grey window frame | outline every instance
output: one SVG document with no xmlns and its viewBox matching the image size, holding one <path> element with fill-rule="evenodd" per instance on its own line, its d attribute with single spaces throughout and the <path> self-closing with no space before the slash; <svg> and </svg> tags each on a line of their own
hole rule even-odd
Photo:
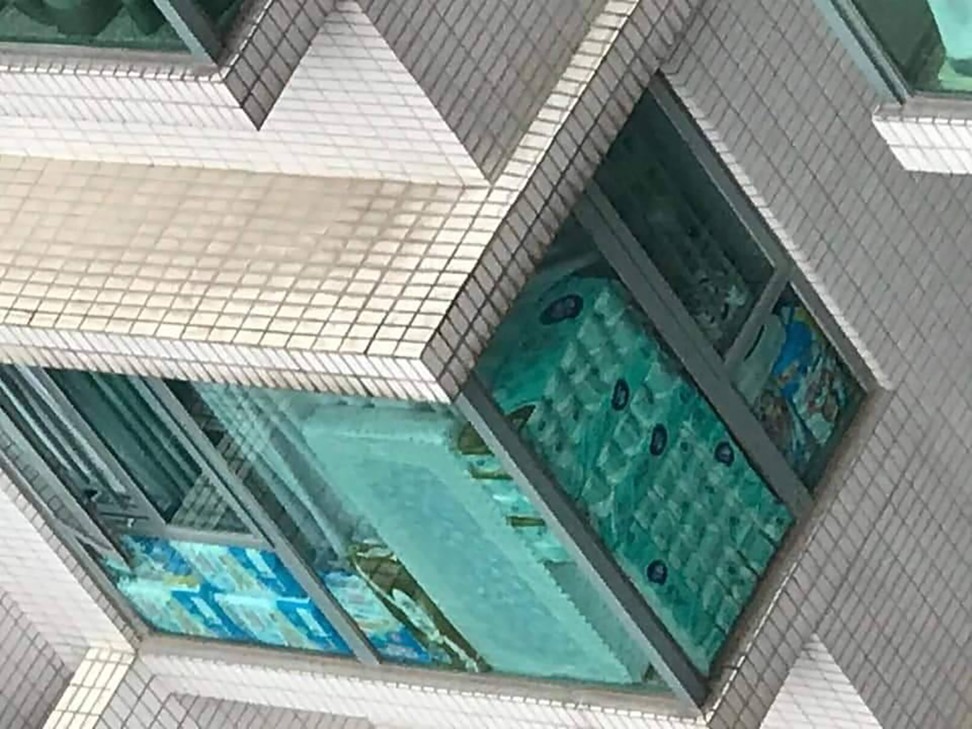
<svg viewBox="0 0 972 729">
<path fill-rule="evenodd" d="M 771 266 L 772 273 L 737 337 L 723 356 L 716 351 L 593 179 L 572 210 L 580 225 L 588 231 L 598 251 L 623 282 L 664 342 L 671 348 L 768 485 L 792 512 L 795 526 L 804 522 L 813 504 L 813 495 L 787 462 L 733 385 L 733 372 L 767 320 L 784 290 L 790 286 L 813 317 L 863 390 L 865 400 L 874 388 L 874 377 L 747 196 L 697 126 L 660 73 L 650 83 L 645 93 L 650 93 L 714 185 L 749 232 Z M 635 589 L 566 497 L 566 493 L 491 398 L 487 386 L 473 373 L 461 389 L 456 407 L 469 419 L 560 538 L 635 641 L 646 648 L 656 670 L 676 696 L 701 707 L 708 697 L 708 677 L 697 670 L 663 625 L 659 617 Z M 719 665 L 730 640 L 712 664 Z"/>
<path fill-rule="evenodd" d="M 182 41 L 193 58 L 203 63 L 218 63 L 224 47 L 223 42 L 215 26 L 194 0 L 152 0 L 155 5 Z"/>
<path fill-rule="evenodd" d="M 139 50 L 105 46 L 73 45 L 69 43 L 16 41 L 0 41 L 0 51 L 10 50 L 28 56 L 59 56 L 68 54 L 72 57 L 80 56 L 87 59 L 103 59 L 107 61 L 128 61 L 132 59 L 155 59 L 167 63 L 174 61 L 184 61 L 189 64 L 213 67 L 220 62 L 227 48 L 215 25 L 194 0 L 151 0 L 183 44 L 186 50 Z M 252 9 L 248 2 L 239 10 L 242 15 Z"/>
<path fill-rule="evenodd" d="M 873 88 L 882 96 L 884 101 L 895 101 L 902 104 L 915 94 L 893 60 L 885 51 L 881 42 L 852 0 L 813 0 L 815 4 L 858 68 L 868 80 Z"/>
<path fill-rule="evenodd" d="M 935 91 L 916 88 L 907 80 L 855 4 L 853 0 L 813 0 L 816 6 L 856 66 L 880 97 L 882 104 L 903 106 L 914 116 L 948 117 L 955 116 L 962 118 L 967 117 L 972 99 L 972 91 Z"/>
</svg>

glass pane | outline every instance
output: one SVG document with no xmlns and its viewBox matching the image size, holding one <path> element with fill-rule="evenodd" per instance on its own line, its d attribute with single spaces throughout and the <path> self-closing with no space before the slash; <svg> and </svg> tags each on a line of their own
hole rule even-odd
<svg viewBox="0 0 972 729">
<path fill-rule="evenodd" d="M 595 181 L 716 350 L 724 353 L 740 330 L 772 271 L 767 258 L 650 94 L 644 94 L 595 173 Z"/>
<path fill-rule="evenodd" d="M 490 388 L 499 407 L 509 415 L 624 571 L 699 669 L 707 672 L 793 519 L 752 467 L 736 442 L 605 262 L 592 254 L 593 246 L 584 229 L 569 219 L 554 242 L 551 257 L 525 288 L 477 365 L 477 373 Z"/>
<path fill-rule="evenodd" d="M 736 374 L 737 388 L 750 405 L 771 438 L 797 473 L 810 485 L 817 480 L 833 447 L 840 439 L 863 398 L 863 391 L 811 315 L 792 290 L 787 289 L 778 301 Z"/>
<path fill-rule="evenodd" d="M 854 0 L 856 6 L 889 57 L 895 63 L 905 80 L 915 89 L 936 92 L 972 92 L 972 3 L 967 0 Z"/>
<path fill-rule="evenodd" d="M 172 634 L 248 642 L 350 656 L 349 648 L 273 552 L 254 549 L 193 542 L 126 536 L 122 540 L 130 565 L 102 559 L 102 565 L 112 581 L 146 622 L 155 629 Z"/>
<path fill-rule="evenodd" d="M 168 422 L 134 384 L 130 378 L 120 375 L 51 369 L 48 374 L 88 424 L 101 438 L 104 444 L 168 524 L 189 528 L 219 531 L 244 532 L 245 528 L 238 517 L 203 470 L 195 456 L 183 448 Z"/>
<path fill-rule="evenodd" d="M 445 407 L 372 399 L 219 385 L 171 383 L 175 392 L 315 569 L 327 586 L 384 657 L 460 669 L 638 685 L 651 675 L 649 665 L 536 512 L 475 432 Z"/>
<path fill-rule="evenodd" d="M 89 444 L 80 435 L 17 368 L 10 366 L 0 366 L 0 406 L 30 446 L 82 507 L 90 513 L 97 513 L 116 524 L 135 524 L 146 520 L 149 515 L 139 508 L 134 494 L 128 493 L 93 456 Z"/>
<path fill-rule="evenodd" d="M 133 49 L 151 51 L 186 51 L 184 45 L 151 0 L 30 0 L 0 0 L 0 42 L 64 44 Z"/>
</svg>

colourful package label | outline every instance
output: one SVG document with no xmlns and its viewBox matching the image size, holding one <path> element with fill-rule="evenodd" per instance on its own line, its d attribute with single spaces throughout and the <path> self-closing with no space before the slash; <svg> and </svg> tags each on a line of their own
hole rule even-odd
<svg viewBox="0 0 972 729">
<path fill-rule="evenodd" d="M 229 552 L 236 561 L 251 577 L 257 581 L 269 592 L 279 597 L 288 598 L 305 598 L 306 594 L 300 585 L 275 554 L 271 552 L 248 548 L 236 547 L 228 547 Z"/>
<path fill-rule="evenodd" d="M 276 606 L 282 615 L 315 647 L 319 650 L 348 654 L 350 650 L 321 612 L 308 600 L 282 600 L 276 601 Z"/>
<path fill-rule="evenodd" d="M 246 568 L 232 553 L 229 547 L 219 545 L 185 542 L 175 542 L 178 551 L 203 579 L 221 591 L 232 593 L 261 595 L 272 592 Z"/>
<path fill-rule="evenodd" d="M 362 631 L 379 654 L 392 660 L 427 664 L 433 662 L 432 657 L 413 635 L 387 608 L 364 580 L 358 575 L 341 571 L 326 573 L 323 578 L 326 586 L 338 602 Z"/>
<path fill-rule="evenodd" d="M 208 637 L 233 640 L 245 640 L 249 638 L 249 634 L 234 622 L 218 602 L 219 594 L 206 585 L 205 589 L 195 592 L 176 589 L 172 590 L 172 597 L 178 603 L 196 620 L 203 630 L 202 634 Z"/>
<path fill-rule="evenodd" d="M 176 601 L 172 599 L 171 590 L 161 583 L 140 581 L 136 579 L 122 579 L 118 585 L 120 591 L 131 602 L 133 607 L 146 622 L 155 629 L 173 634 L 205 636 L 209 633 Z"/>
<path fill-rule="evenodd" d="M 147 537 L 125 536 L 122 541 L 131 554 L 135 574 L 140 577 L 162 581 L 168 584 L 199 584 L 198 575 L 171 543 L 166 540 Z"/>
<path fill-rule="evenodd" d="M 218 594 L 215 599 L 224 611 L 242 631 L 248 634 L 250 639 L 263 644 L 304 649 L 313 649 L 317 647 L 276 608 L 274 599 L 267 597 L 246 596 L 226 594 Z"/>
</svg>

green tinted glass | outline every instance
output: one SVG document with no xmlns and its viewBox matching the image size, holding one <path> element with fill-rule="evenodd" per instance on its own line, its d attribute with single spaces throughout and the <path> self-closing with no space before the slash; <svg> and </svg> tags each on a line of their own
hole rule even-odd
<svg viewBox="0 0 972 729">
<path fill-rule="evenodd" d="M 164 52 L 186 52 L 186 46 L 152 0 L 0 0 L 0 42 L 59 44 Z M 245 6 L 247 0 L 199 0 L 197 6 L 221 38 L 225 38 L 234 27 L 240 10 Z"/>
<path fill-rule="evenodd" d="M 63 44 L 118 48 L 152 51 L 185 51 L 185 46 L 151 0 L 14 0 L 0 0 L 0 42 Z"/>
<path fill-rule="evenodd" d="M 794 518 L 768 487 L 691 379 L 660 339 L 611 268 L 598 257 L 586 231 L 569 219 L 552 246 L 550 258 L 525 288 L 477 365 L 477 374 L 490 388 L 497 405 L 509 415 L 627 576 L 700 670 L 707 672 Z"/>
<path fill-rule="evenodd" d="M 158 538 L 124 536 L 121 540 L 128 563 L 103 558 L 101 565 L 121 593 L 144 620 L 154 629 L 173 634 L 291 648 L 350 656 L 350 649 L 273 552 L 258 549 Z"/>
<path fill-rule="evenodd" d="M 919 91 L 942 92 L 972 92 L 972 2 L 968 0 L 852 0 L 887 54 L 910 86 Z"/>
<path fill-rule="evenodd" d="M 741 329 L 772 272 L 770 263 L 745 226 L 656 103 L 647 93 L 634 109 L 594 176 L 598 185 L 701 330 L 717 350 L 724 353 Z"/>
</svg>

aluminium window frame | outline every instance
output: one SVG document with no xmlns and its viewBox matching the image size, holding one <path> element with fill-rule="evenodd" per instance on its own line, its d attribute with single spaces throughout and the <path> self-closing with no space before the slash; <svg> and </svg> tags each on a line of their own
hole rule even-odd
<svg viewBox="0 0 972 729">
<path fill-rule="evenodd" d="M 867 79 L 872 87 L 882 96 L 882 100 L 903 103 L 915 94 L 894 61 L 885 51 L 881 42 L 855 4 L 853 0 L 813 0 L 815 4 L 842 45 L 850 55 L 855 65 Z"/>
<path fill-rule="evenodd" d="M 791 506 L 796 528 L 812 506 L 813 498 L 788 465 L 731 384 L 732 373 L 786 286 L 792 286 L 867 396 L 873 388 L 873 375 L 782 247 L 755 206 L 730 173 L 664 79 L 659 74 L 647 88 L 706 173 L 768 258 L 774 271 L 732 345 L 721 357 L 700 330 L 618 215 L 593 183 L 578 205 L 578 218 L 658 330 L 662 340 L 672 348 L 767 482 Z M 505 418 L 481 382 L 473 374 L 461 390 L 456 409 L 469 420 L 531 500 L 635 642 L 645 649 L 658 673 L 680 699 L 699 708 L 709 698 L 710 678 L 699 672 L 584 521 L 542 463 Z M 215 484 L 221 484 L 241 519 L 251 518 L 257 535 L 251 545 L 273 549 L 352 650 L 355 659 L 370 666 L 401 666 L 381 658 L 310 568 L 164 382 L 159 380 L 133 378 L 153 399 L 180 439 L 197 454 Z M 551 683 L 525 677 L 488 674 L 463 676 L 465 681 L 510 681 L 520 685 Z M 85 563 L 103 588 L 107 580 L 92 558 Z M 220 641 L 207 641 L 204 650 L 219 651 Z M 8 461 L 0 452 L 0 464 L 10 473 Z M 124 602 L 112 584 L 113 602 Z M 9 429 L 0 412 L 0 429 Z M 347 660 L 339 657 L 321 654 L 320 658 Z M 569 688 L 573 682 L 555 682 Z M 712 664 L 720 665 L 721 653 Z"/>
<path fill-rule="evenodd" d="M 268 549 L 272 550 L 349 648 L 354 658 L 364 664 L 373 665 L 381 662 L 381 658 L 357 625 L 315 574 L 312 568 L 298 552 L 237 474 L 164 382 L 156 379 L 140 379 L 138 384 L 154 395 L 163 411 L 171 419 L 172 429 L 187 447 L 192 447 L 199 456 L 204 467 L 210 469 L 216 482 L 224 485 L 233 498 L 240 514 L 248 514 L 266 540 Z"/>
<path fill-rule="evenodd" d="M 590 235 L 596 248 L 634 298 L 664 344 L 672 350 L 768 486 L 786 504 L 794 520 L 790 532 L 805 521 L 815 501 L 812 491 L 789 465 L 733 384 L 733 374 L 787 287 L 796 294 L 861 389 L 863 395 L 853 411 L 856 416 L 875 387 L 874 376 L 773 233 L 768 224 L 724 164 L 661 74 L 657 74 L 646 88 L 703 171 L 765 256 L 772 273 L 726 354 L 719 355 L 593 178 L 572 210 L 577 220 Z M 580 515 L 544 463 L 506 418 L 474 371 L 460 390 L 456 403 L 517 482 L 604 598 L 606 603 L 638 644 L 646 649 L 656 670 L 677 696 L 701 708 L 708 698 L 709 680 L 690 660 Z M 718 667 L 741 625 L 737 624 L 711 664 Z M 759 582 L 763 580 L 785 547 L 781 544 Z"/>
<path fill-rule="evenodd" d="M 216 27 L 194 0 L 152 0 L 156 7 L 177 34 L 195 60 L 205 63 L 218 63 L 225 47 Z M 244 7 L 241 12 L 247 12 Z"/>
<path fill-rule="evenodd" d="M 471 374 L 455 403 L 458 410 L 473 426 L 510 475 L 515 479 L 541 516 L 634 642 L 647 654 L 652 666 L 676 696 L 700 707 L 707 696 L 706 679 L 691 662 L 656 614 L 623 573 L 613 557 L 577 512 L 564 491 L 542 461 L 524 441 L 492 398 L 489 390 L 475 374 Z"/>
<path fill-rule="evenodd" d="M 381 660 L 362 632 L 301 557 L 162 381 L 132 377 L 130 381 L 164 426 L 197 465 L 247 531 L 243 533 L 201 529 L 167 524 L 139 487 L 45 370 L 15 364 L 11 370 L 67 425 L 97 469 L 110 482 L 109 487 L 130 494 L 142 518 L 131 520 L 120 529 L 121 533 L 160 539 L 195 541 L 232 547 L 254 548 L 273 551 L 360 662 L 374 666 Z M 72 552 L 104 592 L 110 593 L 113 606 L 125 605 L 120 611 L 140 635 L 162 634 L 141 620 L 89 551 L 123 562 L 127 561 L 110 521 L 83 506 L 37 452 L 7 414 L 0 409 L 0 429 L 64 505 L 77 527 L 63 521 L 45 504 L 39 509 L 62 542 L 73 546 Z M 0 466 L 17 488 L 36 506 L 44 501 L 8 453 L 0 449 Z"/>
<path fill-rule="evenodd" d="M 150 66 L 157 62 L 165 64 L 184 63 L 187 68 L 200 66 L 216 68 L 230 49 L 230 44 L 221 35 L 216 25 L 206 14 L 195 0 L 152 0 L 153 4 L 162 15 L 183 44 L 184 49 L 160 50 L 142 49 L 103 45 L 74 44 L 55 40 L 40 42 L 17 40 L 0 40 L 0 53 L 9 52 L 31 57 L 82 57 L 88 60 L 121 61 L 126 62 L 141 61 Z M 248 16 L 256 9 L 251 0 L 246 0 L 239 9 L 237 20 Z"/>
</svg>

